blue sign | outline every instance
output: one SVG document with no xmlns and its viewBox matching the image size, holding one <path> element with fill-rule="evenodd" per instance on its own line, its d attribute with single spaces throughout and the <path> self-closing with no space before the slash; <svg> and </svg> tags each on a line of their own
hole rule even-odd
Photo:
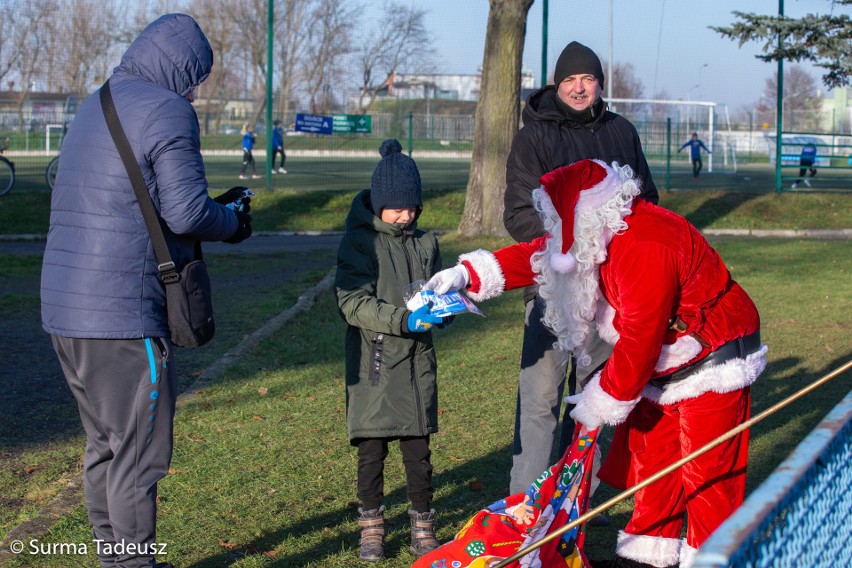
<svg viewBox="0 0 852 568">
<path fill-rule="evenodd" d="M 297 114 L 295 122 L 295 130 L 298 131 L 320 134 L 332 134 L 333 124 L 333 118 L 328 116 L 305 114 Z"/>
</svg>

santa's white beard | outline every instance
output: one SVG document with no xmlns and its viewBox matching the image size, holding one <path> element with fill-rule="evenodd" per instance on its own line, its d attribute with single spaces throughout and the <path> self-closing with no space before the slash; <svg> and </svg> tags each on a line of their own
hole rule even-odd
<svg viewBox="0 0 852 568">
<path fill-rule="evenodd" d="M 544 250 L 534 254 L 531 259 L 531 265 L 539 285 L 539 294 L 545 301 L 544 324 L 556 335 L 558 348 L 569 352 L 578 358 L 578 365 L 585 366 L 591 362 L 584 348 L 590 328 L 593 324 L 600 294 L 599 281 L 600 265 L 607 259 L 607 247 L 613 236 L 627 228 L 624 217 L 630 214 L 633 191 L 619 194 L 601 207 L 581 212 L 576 216 L 574 228 L 575 240 L 569 252 L 577 259 L 576 269 L 567 274 L 556 271 L 549 261 L 551 255 L 561 253 L 562 241 L 561 220 L 550 218 L 551 227 L 545 227 L 553 237 L 548 239 Z"/>
</svg>

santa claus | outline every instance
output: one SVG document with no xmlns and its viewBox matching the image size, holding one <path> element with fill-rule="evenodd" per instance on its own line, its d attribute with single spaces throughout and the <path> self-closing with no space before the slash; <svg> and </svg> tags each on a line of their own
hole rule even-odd
<svg viewBox="0 0 852 568">
<path fill-rule="evenodd" d="M 632 486 L 749 419 L 750 386 L 764 369 L 766 348 L 760 341 L 758 311 L 746 292 L 733 280 L 718 254 L 686 219 L 637 197 L 640 189 L 630 168 L 586 159 L 546 174 L 532 197 L 549 234 L 530 243 L 521 243 L 493 252 L 479 250 L 461 255 L 459 265 L 436 274 L 426 286 L 439 293 L 465 288 L 473 300 L 486 300 L 511 289 L 538 283 L 546 305 L 544 322 L 555 332 L 559 347 L 577 356 L 580 366 L 593 364 L 598 336 L 611 346 L 611 356 L 570 401 L 576 405 L 570 416 L 589 430 L 605 424 L 616 426 L 613 442 L 598 477 L 619 489 Z M 748 437 L 745 431 L 635 494 L 634 514 L 618 537 L 615 566 L 689 566 L 697 548 L 744 500 Z M 685 540 L 680 537 L 685 517 L 689 517 Z"/>
</svg>

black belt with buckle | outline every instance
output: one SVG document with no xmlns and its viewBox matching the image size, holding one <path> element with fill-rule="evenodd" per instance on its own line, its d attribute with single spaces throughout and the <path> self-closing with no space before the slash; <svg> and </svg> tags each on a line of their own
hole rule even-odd
<svg viewBox="0 0 852 568">
<path fill-rule="evenodd" d="M 729 341 L 710 353 L 702 359 L 670 374 L 652 379 L 649 384 L 662 389 L 667 385 L 687 378 L 703 368 L 720 364 L 733 359 L 742 358 L 759 350 L 761 343 L 759 330 L 751 334 Z"/>
</svg>

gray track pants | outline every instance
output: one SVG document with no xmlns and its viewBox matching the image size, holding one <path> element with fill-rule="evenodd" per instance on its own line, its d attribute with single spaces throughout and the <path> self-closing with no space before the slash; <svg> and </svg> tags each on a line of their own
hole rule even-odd
<svg viewBox="0 0 852 568">
<path fill-rule="evenodd" d="M 157 482 L 167 474 L 173 449 L 173 421 L 177 392 L 177 383 L 171 344 L 164 338 L 120 340 L 78 339 L 52 336 L 52 342 L 68 384 L 77 402 L 81 420 L 87 436 L 84 463 L 84 491 L 88 517 L 93 526 L 94 538 L 108 544 L 99 547 L 101 566 L 128 568 L 154 565 Z M 124 553 L 116 554 L 118 547 L 124 547 Z"/>
<path fill-rule="evenodd" d="M 556 337 L 542 324 L 544 301 L 537 297 L 526 304 L 525 322 L 516 413 L 515 432 L 513 447 L 513 463 L 510 476 L 510 495 L 524 491 L 555 461 L 558 437 L 557 433 L 565 383 L 570 358 L 566 352 L 552 348 Z M 561 434 L 565 444 L 570 442 L 574 425 L 566 409 L 562 423 Z M 573 372 L 569 378 L 569 393 L 573 395 L 575 388 L 575 376 Z"/>
</svg>

